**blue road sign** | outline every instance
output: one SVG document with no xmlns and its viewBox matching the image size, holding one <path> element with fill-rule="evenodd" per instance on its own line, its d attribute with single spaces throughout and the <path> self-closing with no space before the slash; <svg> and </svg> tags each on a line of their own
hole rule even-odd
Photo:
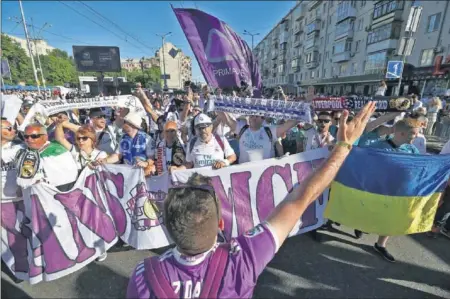
<svg viewBox="0 0 450 299">
<path fill-rule="evenodd" d="M 387 67 L 386 78 L 391 79 L 397 79 L 401 77 L 402 75 L 403 69 L 403 65 L 404 65 L 402 61 L 388 61 Z"/>
</svg>

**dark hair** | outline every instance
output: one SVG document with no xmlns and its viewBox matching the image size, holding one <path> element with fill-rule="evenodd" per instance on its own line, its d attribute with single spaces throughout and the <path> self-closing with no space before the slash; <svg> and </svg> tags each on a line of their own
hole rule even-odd
<svg viewBox="0 0 450 299">
<path fill-rule="evenodd" d="M 213 189 L 210 183 L 210 179 L 203 176 L 195 172 L 189 179 L 186 186 L 173 188 L 169 189 L 168 195 L 164 203 L 164 217 L 166 226 L 171 237 L 182 252 L 191 255 L 195 255 L 206 251 L 212 247 L 216 239 L 221 212 L 220 205 Z"/>
<path fill-rule="evenodd" d="M 330 116 L 331 117 L 330 113 L 326 111 L 321 111 L 320 113 L 319 111 L 318 117 L 323 115 L 326 116 Z"/>
</svg>

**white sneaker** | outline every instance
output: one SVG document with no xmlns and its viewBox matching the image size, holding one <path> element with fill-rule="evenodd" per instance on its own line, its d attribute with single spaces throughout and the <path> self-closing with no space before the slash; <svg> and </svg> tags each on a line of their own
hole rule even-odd
<svg viewBox="0 0 450 299">
<path fill-rule="evenodd" d="M 107 257 L 107 252 L 104 253 L 97 258 L 96 257 L 96 261 L 100 262 L 104 261 Z"/>
</svg>

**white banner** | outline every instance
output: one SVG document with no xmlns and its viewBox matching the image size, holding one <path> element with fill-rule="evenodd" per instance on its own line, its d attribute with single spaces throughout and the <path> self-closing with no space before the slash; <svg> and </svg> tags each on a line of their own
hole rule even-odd
<svg viewBox="0 0 450 299">
<path fill-rule="evenodd" d="M 13 126 L 15 123 L 15 121 L 18 114 L 20 110 L 22 104 L 22 100 L 16 95 L 9 95 L 1 94 L 1 117 L 6 118 Z"/>
<path fill-rule="evenodd" d="M 24 130 L 34 117 L 39 118 L 44 118 L 56 113 L 76 109 L 87 109 L 105 107 L 117 107 L 128 108 L 132 111 L 139 113 L 145 116 L 146 114 L 141 102 L 137 97 L 130 95 L 120 95 L 122 96 L 104 97 L 80 98 L 60 100 L 42 101 L 33 105 L 25 118 L 24 123 L 20 126 L 20 130 Z"/>
<path fill-rule="evenodd" d="M 24 190 L 24 200 L 1 203 L 2 235 L 2 259 L 17 278 L 27 280 L 32 284 L 54 280 L 74 272 L 93 261 L 116 243 L 119 237 L 127 243 L 138 249 L 150 249 L 168 246 L 170 242 L 161 223 L 161 215 L 149 201 L 147 186 L 141 169 L 137 169 L 124 165 L 111 165 L 106 168 L 93 171 L 87 168 L 82 172 L 74 187 L 68 192 L 61 193 L 48 184 L 41 183 Z M 157 191 L 167 193 L 167 184 L 161 184 Z"/>
<path fill-rule="evenodd" d="M 225 223 L 225 229 L 224 234 L 227 240 L 242 234 L 266 219 L 274 209 L 298 183 L 302 183 L 325 159 L 329 154 L 328 149 L 318 149 L 280 159 L 271 159 L 255 162 L 247 163 L 218 170 L 213 170 L 209 167 L 173 172 L 172 179 L 174 184 L 184 184 L 194 172 L 211 178 L 216 194 L 221 202 L 222 208 L 222 216 Z M 298 227 L 300 220 L 289 236 L 307 232 L 319 227 L 324 223 L 323 214 L 328 198 L 328 188 L 322 195 L 307 208 L 301 220 L 301 227 Z"/>
<path fill-rule="evenodd" d="M 297 101 L 290 101 L 270 99 L 245 98 L 233 97 L 223 97 L 211 96 L 209 102 L 208 111 L 219 111 L 249 116 L 252 115 L 256 115 L 280 119 L 295 119 L 310 123 L 312 121 L 311 112 L 311 107 L 309 103 Z"/>
</svg>

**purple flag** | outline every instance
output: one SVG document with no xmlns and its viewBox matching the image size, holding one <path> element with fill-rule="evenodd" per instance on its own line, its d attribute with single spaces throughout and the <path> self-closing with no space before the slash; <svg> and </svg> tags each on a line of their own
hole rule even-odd
<svg viewBox="0 0 450 299">
<path fill-rule="evenodd" d="M 262 86 L 261 79 L 257 62 L 249 46 L 224 22 L 202 11 L 195 9 L 181 9 L 172 7 L 178 20 L 199 63 L 202 72 L 208 84 L 214 88 L 218 87 L 223 88 L 241 86 L 240 81 L 245 81 L 249 86 L 253 86 L 256 90 L 260 91 Z"/>
<path fill-rule="evenodd" d="M 1 59 L 1 74 L 3 78 L 6 77 L 11 77 L 11 74 L 9 64 L 7 59 Z"/>
</svg>

